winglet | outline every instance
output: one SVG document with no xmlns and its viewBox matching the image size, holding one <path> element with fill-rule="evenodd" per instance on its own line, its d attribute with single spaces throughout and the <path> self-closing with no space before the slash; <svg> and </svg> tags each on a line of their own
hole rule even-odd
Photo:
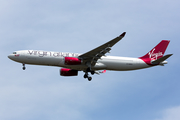
<svg viewBox="0 0 180 120">
<path fill-rule="evenodd" d="M 126 33 L 127 32 L 123 32 L 119 37 L 124 37 Z"/>
</svg>

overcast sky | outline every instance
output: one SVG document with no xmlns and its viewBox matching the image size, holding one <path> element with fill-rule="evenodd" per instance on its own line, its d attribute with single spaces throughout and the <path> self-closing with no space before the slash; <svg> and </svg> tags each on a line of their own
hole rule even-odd
<svg viewBox="0 0 180 120">
<path fill-rule="evenodd" d="M 180 38 L 179 34 L 180 28 L 180 0 L 123 0 L 65 0 L 67 1 L 59 0 L 0 0 L 0 53 L 1 57 L 0 68 L 0 119 L 3 120 L 180 120 L 180 83 L 179 74 L 180 64 L 179 66 Z M 109 71 L 101 75 L 94 75 L 91 82 L 83 78 L 83 72 L 79 72 L 79 76 L 75 77 L 63 77 L 59 75 L 59 67 L 53 67 L 26 65 L 26 70 L 22 71 L 22 64 L 14 62 L 6 57 L 14 51 L 30 49 L 52 51 L 67 52 L 84 53 L 118 36 L 123 32 L 127 32 L 126 36 L 112 48 L 111 53 L 106 55 L 133 57 L 139 57 L 144 55 L 162 40 L 171 40 L 165 54 L 173 53 L 174 55 L 168 59 L 168 64 L 163 67 L 159 66 L 142 70 L 121 72 Z"/>
</svg>

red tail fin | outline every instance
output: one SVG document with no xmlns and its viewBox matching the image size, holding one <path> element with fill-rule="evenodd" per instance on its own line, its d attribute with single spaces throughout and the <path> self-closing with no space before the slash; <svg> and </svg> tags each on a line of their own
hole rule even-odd
<svg viewBox="0 0 180 120">
<path fill-rule="evenodd" d="M 142 59 L 146 59 L 150 58 L 152 60 L 156 60 L 162 57 L 163 57 L 165 51 L 170 41 L 168 40 L 163 40 L 149 52 L 145 55 L 139 58 Z"/>
</svg>

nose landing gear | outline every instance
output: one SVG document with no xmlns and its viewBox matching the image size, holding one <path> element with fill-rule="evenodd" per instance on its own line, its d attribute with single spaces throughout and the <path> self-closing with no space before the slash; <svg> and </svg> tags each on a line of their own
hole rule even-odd
<svg viewBox="0 0 180 120">
<path fill-rule="evenodd" d="M 26 69 L 25 64 L 23 64 L 23 68 L 21 69 L 25 70 Z"/>
</svg>

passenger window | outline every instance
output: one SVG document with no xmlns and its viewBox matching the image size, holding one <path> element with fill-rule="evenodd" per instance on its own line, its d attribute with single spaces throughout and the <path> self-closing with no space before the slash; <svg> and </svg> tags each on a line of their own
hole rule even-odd
<svg viewBox="0 0 180 120">
<path fill-rule="evenodd" d="M 13 52 L 13 54 L 16 54 L 16 52 Z"/>
</svg>

